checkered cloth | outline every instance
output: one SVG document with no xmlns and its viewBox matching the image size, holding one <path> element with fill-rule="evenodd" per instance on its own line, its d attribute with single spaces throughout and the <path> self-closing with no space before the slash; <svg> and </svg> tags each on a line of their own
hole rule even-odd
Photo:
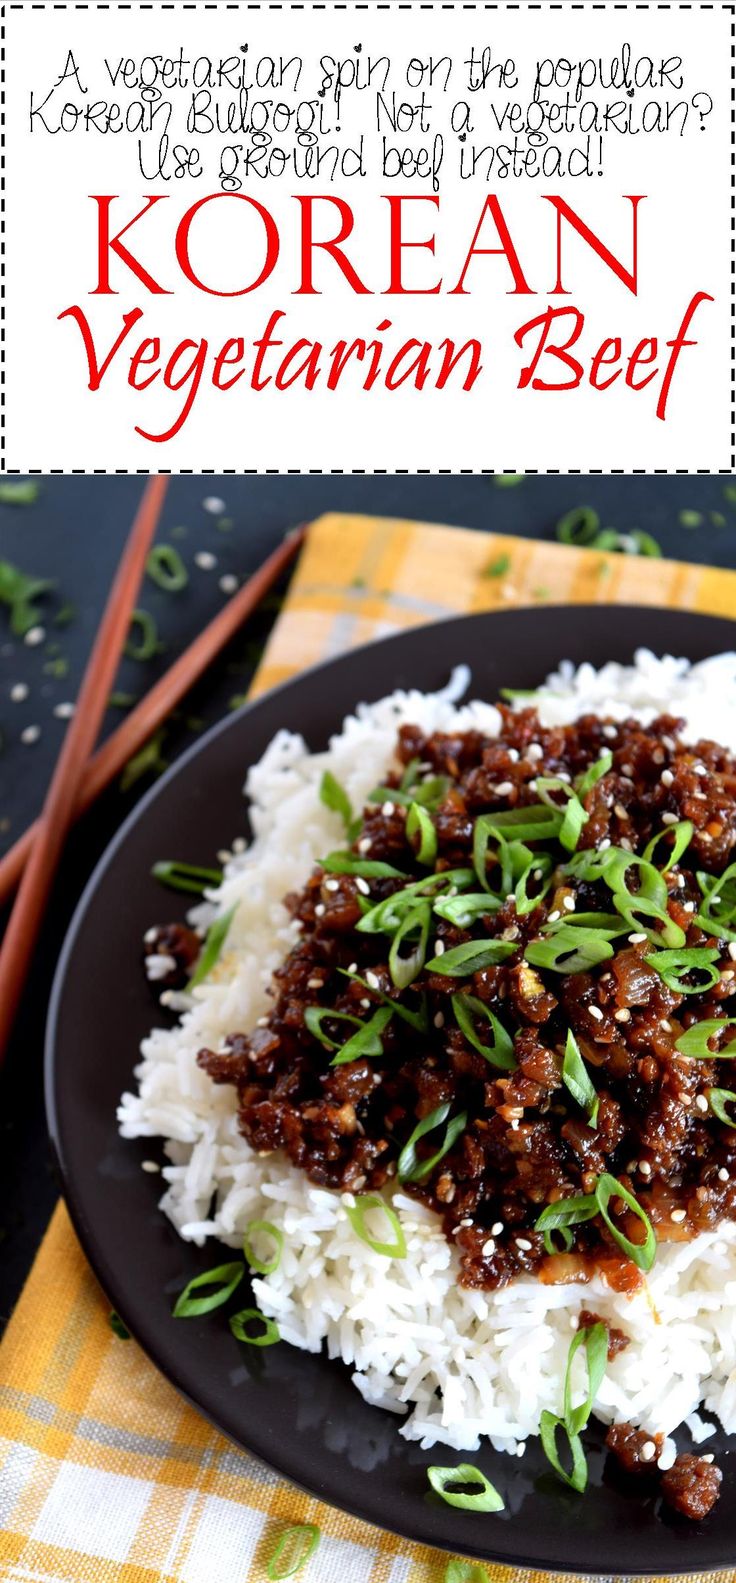
<svg viewBox="0 0 736 1583">
<path fill-rule="evenodd" d="M 109 1307 L 79 1249 L 65 1211 L 58 1207 L 0 1352 L 0 1578 L 29 1583 L 264 1583 L 269 1558 L 283 1529 L 305 1521 L 320 1525 L 321 1543 L 300 1575 L 300 1583 L 444 1583 L 448 1558 L 362 1524 L 298 1492 L 217 1434 L 159 1375 L 133 1341 L 122 1342 L 109 1330 Z M 736 611 L 736 573 L 414 524 L 332 515 L 313 524 L 282 615 L 277 622 L 256 683 L 259 691 L 345 648 L 414 624 L 463 612 L 542 602 L 645 602 L 731 615 Z M 471 1575 L 493 1583 L 531 1583 L 535 1575 L 492 1566 Z"/>
</svg>

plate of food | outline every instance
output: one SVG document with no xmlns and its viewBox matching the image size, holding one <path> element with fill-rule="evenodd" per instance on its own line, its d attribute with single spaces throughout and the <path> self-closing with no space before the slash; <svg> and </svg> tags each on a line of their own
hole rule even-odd
<svg viewBox="0 0 736 1583">
<path fill-rule="evenodd" d="M 157 784 L 118 834 L 83 895 L 56 975 L 47 1043 L 49 1124 L 69 1208 L 84 1248 L 116 1312 L 161 1370 L 227 1436 L 321 1499 L 409 1538 L 470 1556 L 551 1570 L 658 1574 L 732 1566 L 736 1549 L 736 1043 L 736 656 L 731 622 L 651 608 L 572 607 L 485 614 L 412 630 L 334 659 L 270 693 L 213 729 Z"/>
</svg>

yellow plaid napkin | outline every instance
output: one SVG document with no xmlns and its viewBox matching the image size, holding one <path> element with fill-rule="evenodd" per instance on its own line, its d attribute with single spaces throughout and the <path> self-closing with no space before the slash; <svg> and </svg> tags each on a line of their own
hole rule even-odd
<svg viewBox="0 0 736 1583">
<path fill-rule="evenodd" d="M 107 1304 L 80 1252 L 63 1207 L 58 1207 L 0 1352 L 0 1578 L 29 1583 L 265 1583 L 267 1563 L 280 1533 L 291 1523 L 316 1522 L 322 1531 L 320 1546 L 299 1576 L 301 1583 L 444 1583 L 448 1558 L 366 1526 L 300 1493 L 232 1446 L 181 1399 L 132 1342 L 121 1342 L 110 1332 Z M 257 691 L 347 647 L 416 623 L 467 611 L 542 602 L 643 602 L 733 615 L 736 611 L 736 574 L 412 523 L 330 515 L 314 524 L 257 679 Z M 488 1566 L 488 1583 L 530 1583 L 541 1575 Z"/>
</svg>

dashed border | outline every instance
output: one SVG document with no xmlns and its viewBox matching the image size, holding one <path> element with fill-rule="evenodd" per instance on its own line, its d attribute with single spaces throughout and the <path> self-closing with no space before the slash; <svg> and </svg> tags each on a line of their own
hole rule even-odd
<svg viewBox="0 0 736 1583">
<path fill-rule="evenodd" d="M 6 222 L 6 11 L 144 11 L 161 12 L 192 11 L 387 11 L 583 11 L 674 11 L 719 12 L 731 15 L 730 42 L 730 459 L 728 468 L 576 468 L 518 469 L 528 476 L 730 476 L 736 469 L 736 4 L 731 0 L 120 0 L 14 0 L 0 6 L 0 476 L 148 476 L 153 471 L 170 476 L 497 476 L 499 469 L 490 468 L 215 468 L 7 468 L 6 463 L 6 279 L 5 256 Z"/>
</svg>

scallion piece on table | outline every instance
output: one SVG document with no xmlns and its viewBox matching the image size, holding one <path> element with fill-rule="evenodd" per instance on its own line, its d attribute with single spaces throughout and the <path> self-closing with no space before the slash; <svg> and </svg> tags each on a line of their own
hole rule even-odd
<svg viewBox="0 0 736 1583">
<path fill-rule="evenodd" d="M 441 1147 L 427 1159 L 417 1160 L 416 1145 L 420 1139 L 442 1125 L 449 1115 L 450 1103 L 445 1102 L 433 1110 L 417 1124 L 399 1156 L 397 1164 L 397 1175 L 400 1182 L 409 1181 L 414 1182 L 424 1180 L 451 1149 L 456 1139 L 465 1129 L 467 1122 L 467 1113 L 463 1112 L 448 1121 Z"/>
<path fill-rule="evenodd" d="M 210 925 L 194 972 L 186 987 L 190 991 L 197 987 L 208 977 L 220 958 L 238 904 L 236 903 Z"/>
<path fill-rule="evenodd" d="M 595 1129 L 597 1122 L 599 1097 L 586 1069 L 577 1041 L 572 1030 L 568 1030 L 562 1070 L 563 1081 L 573 1097 L 585 1112 L 589 1126 Z"/>
<path fill-rule="evenodd" d="M 179 1295 L 174 1306 L 173 1315 L 178 1318 L 198 1317 L 215 1309 L 226 1303 L 245 1275 L 245 1266 L 241 1261 L 220 1265 L 193 1278 Z M 194 1296 L 200 1289 L 204 1289 L 202 1296 Z"/>
<path fill-rule="evenodd" d="M 222 871 L 189 864 L 175 860 L 161 860 L 154 865 L 151 872 L 153 877 L 168 888 L 201 896 L 206 888 L 219 886 L 222 880 Z"/>
<path fill-rule="evenodd" d="M 426 963 L 426 971 L 443 976 L 462 977 L 469 976 L 485 967 L 503 962 L 518 949 L 518 942 L 498 939 L 486 939 L 466 942 L 438 955 Z"/>
<path fill-rule="evenodd" d="M 470 1464 L 461 1464 L 455 1467 L 430 1466 L 426 1471 L 432 1489 L 447 1504 L 464 1510 L 482 1512 L 497 1512 L 504 1509 L 503 1499 L 482 1471 Z"/>
<path fill-rule="evenodd" d="M 185 564 L 178 550 L 173 545 L 161 544 L 153 547 L 149 553 L 146 563 L 146 573 L 158 587 L 167 592 L 179 592 L 187 586 L 189 577 Z"/>
<path fill-rule="evenodd" d="M 110 1327 L 115 1335 L 121 1340 L 126 1340 L 130 1339 L 130 1334 L 117 1312 L 112 1310 L 109 1315 L 109 1321 Z"/>
<path fill-rule="evenodd" d="M 443 1583 L 488 1583 L 489 1575 L 485 1568 L 479 1564 L 459 1558 L 451 1558 L 447 1564 Z"/>
<path fill-rule="evenodd" d="M 244 1257 L 250 1268 L 262 1275 L 269 1275 L 275 1272 L 280 1264 L 284 1243 L 284 1235 L 281 1229 L 272 1223 L 264 1220 L 253 1220 L 246 1227 L 243 1246 Z M 260 1259 L 255 1251 L 255 1238 L 271 1238 L 275 1248 L 269 1260 Z"/>
<path fill-rule="evenodd" d="M 345 788 L 329 770 L 323 773 L 320 784 L 319 793 L 320 800 L 325 807 L 339 815 L 343 822 L 347 839 L 352 842 L 361 826 L 361 819 L 355 817 L 350 799 Z"/>
<path fill-rule="evenodd" d="M 668 987 L 684 995 L 704 993 L 720 981 L 720 972 L 716 965 L 720 956 L 719 949 L 695 947 L 672 950 L 660 950 L 646 955 L 644 959 L 659 975 Z M 697 984 L 688 983 L 687 979 L 694 973 L 705 975 Z"/>
<path fill-rule="evenodd" d="M 468 1043 L 493 1066 L 506 1071 L 514 1070 L 516 1066 L 513 1040 L 496 1016 L 482 1000 L 469 994 L 457 993 L 452 996 L 452 1008 L 459 1027 Z M 481 1039 L 476 1028 L 476 1020 L 485 1018 L 490 1025 L 491 1035 L 490 1043 Z"/>
<path fill-rule="evenodd" d="M 405 1258 L 407 1250 L 404 1233 L 397 1215 L 391 1205 L 378 1193 L 356 1195 L 354 1205 L 346 1205 L 346 1212 L 351 1225 L 357 1236 L 373 1251 L 387 1258 Z M 383 1215 L 393 1236 L 393 1241 L 386 1240 L 385 1236 L 376 1236 L 368 1229 L 367 1220 L 368 1215 Z"/>
<path fill-rule="evenodd" d="M 266 1571 L 270 1583 L 281 1583 L 282 1580 L 296 1576 L 304 1567 L 315 1551 L 320 1541 L 320 1530 L 315 1524 L 298 1524 L 287 1528 L 280 1536 L 267 1564 Z"/>
<path fill-rule="evenodd" d="M 156 622 L 149 612 L 143 609 L 136 609 L 131 616 L 130 632 L 124 651 L 128 657 L 138 661 L 146 661 L 152 658 L 162 647 L 159 641 Z"/>
<path fill-rule="evenodd" d="M 264 1315 L 257 1308 L 245 1308 L 229 1318 L 229 1326 L 236 1339 L 247 1344 L 261 1347 L 273 1345 L 280 1340 L 280 1333 L 276 1322 Z M 254 1333 L 250 1327 L 255 1323 L 262 1325 L 263 1329 L 259 1332 Z"/>
<path fill-rule="evenodd" d="M 730 1104 L 736 1104 L 736 1093 L 727 1089 L 713 1087 L 706 1089 L 706 1094 L 710 1108 L 713 1113 L 721 1123 L 732 1129 L 736 1129 L 736 1116 L 730 1116 L 726 1107 Z"/>
<path fill-rule="evenodd" d="M 434 824 L 428 811 L 419 802 L 411 802 L 406 822 L 406 833 L 413 847 L 418 862 L 424 865 L 431 866 L 435 862 L 438 847 L 437 836 Z M 419 837 L 415 844 L 414 837 Z"/>
<path fill-rule="evenodd" d="M 705 1059 L 736 1059 L 736 1047 L 732 1048 L 733 1040 L 718 1052 L 710 1049 L 710 1040 L 729 1027 L 736 1026 L 736 1018 L 725 1019 L 706 1019 L 694 1024 L 678 1037 L 674 1045 L 679 1054 L 692 1058 Z"/>
</svg>

